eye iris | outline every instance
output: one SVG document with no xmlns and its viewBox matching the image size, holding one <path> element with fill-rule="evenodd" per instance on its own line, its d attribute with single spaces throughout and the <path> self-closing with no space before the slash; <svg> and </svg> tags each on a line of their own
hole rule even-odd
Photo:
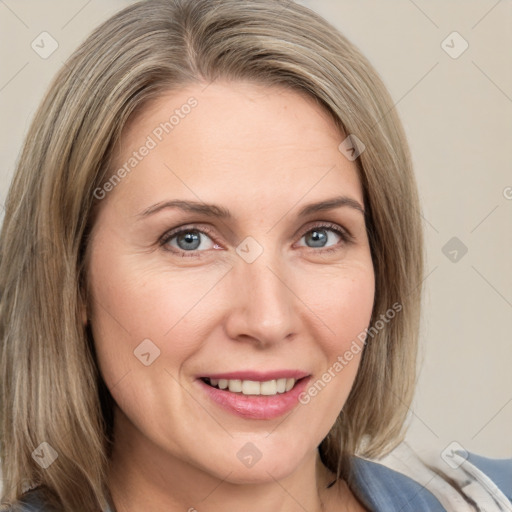
<svg viewBox="0 0 512 512">
<path fill-rule="evenodd" d="M 322 247 L 325 242 L 326 242 L 327 238 L 326 233 L 325 235 L 325 230 L 321 229 L 315 229 L 310 232 L 311 234 L 309 238 L 314 241 L 313 242 L 314 244 L 318 244 L 319 245 L 314 245 L 314 247 Z"/>
<path fill-rule="evenodd" d="M 194 251 L 200 246 L 201 240 L 201 232 L 196 229 L 190 229 L 176 234 L 171 238 L 175 238 L 180 249 L 186 251 Z M 326 232 L 332 230 L 323 228 L 314 228 L 303 236 L 310 241 L 312 247 L 324 247 L 328 239 Z"/>
<path fill-rule="evenodd" d="M 200 244 L 200 237 L 198 232 L 196 231 L 187 231 L 177 237 L 178 242 L 178 246 L 180 240 L 184 240 L 188 244 L 194 244 L 195 241 L 197 244 L 196 246 L 192 247 L 190 245 L 186 245 L 183 247 L 179 247 L 185 250 L 190 249 L 197 249 L 197 248 Z"/>
</svg>

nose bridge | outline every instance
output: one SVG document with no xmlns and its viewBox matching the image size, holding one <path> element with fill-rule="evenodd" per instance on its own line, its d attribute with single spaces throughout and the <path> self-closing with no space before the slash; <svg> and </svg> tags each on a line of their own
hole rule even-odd
<svg viewBox="0 0 512 512">
<path fill-rule="evenodd" d="M 235 271 L 237 291 L 234 296 L 236 303 L 233 310 L 231 327 L 236 330 L 230 334 L 235 337 L 249 336 L 265 343 L 277 342 L 297 331 L 297 321 L 296 299 L 291 289 L 292 285 L 289 281 L 291 273 L 282 260 L 279 251 L 268 248 L 263 250 L 255 260 L 250 262 L 242 257 L 237 261 Z"/>
</svg>

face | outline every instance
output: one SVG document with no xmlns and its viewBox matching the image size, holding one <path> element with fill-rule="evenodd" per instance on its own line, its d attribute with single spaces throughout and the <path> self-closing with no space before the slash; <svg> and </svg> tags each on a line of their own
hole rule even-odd
<svg viewBox="0 0 512 512">
<path fill-rule="evenodd" d="M 177 461 L 217 477 L 239 483 L 281 478 L 293 472 L 318 446 L 340 413 L 356 376 L 361 353 L 353 353 L 350 361 L 343 357 L 369 323 L 374 297 L 374 275 L 363 211 L 363 193 L 356 166 L 337 149 L 343 137 L 325 112 L 308 98 L 290 90 L 247 83 L 216 82 L 210 85 L 194 85 L 156 99 L 126 129 L 117 152 L 110 184 L 95 192 L 101 201 L 87 255 L 90 306 L 87 315 L 92 328 L 101 373 L 116 402 L 116 427 L 122 440 L 149 447 L 162 460 Z M 317 209 L 308 206 L 342 197 L 341 203 Z"/>
</svg>

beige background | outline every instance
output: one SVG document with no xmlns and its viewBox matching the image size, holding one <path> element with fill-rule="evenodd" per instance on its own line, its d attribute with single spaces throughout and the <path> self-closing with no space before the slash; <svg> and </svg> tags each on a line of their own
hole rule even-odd
<svg viewBox="0 0 512 512">
<path fill-rule="evenodd" d="M 508 1 L 378 0 L 307 0 L 302 1 L 332 22 L 367 55 L 387 84 L 404 123 L 410 141 L 421 196 L 428 257 L 421 341 L 423 360 L 416 397 L 411 409 L 408 439 L 414 447 L 440 450 L 455 440 L 466 449 L 489 457 L 512 457 L 512 194 L 512 3 Z M 20 147 L 30 121 L 48 83 L 66 58 L 96 25 L 132 1 L 125 0 L 0 0 L 0 78 L 1 152 L 0 201 L 3 205 Z M 30 46 L 42 31 L 48 31 L 60 46 L 51 56 L 44 60 Z M 450 57 L 441 44 L 455 30 L 470 46 L 457 58 Z M 468 252 L 454 263 L 443 252 L 443 247 L 454 236 L 468 248 Z M 452 35 L 446 42 L 452 53 L 461 50 L 463 41 Z"/>
</svg>

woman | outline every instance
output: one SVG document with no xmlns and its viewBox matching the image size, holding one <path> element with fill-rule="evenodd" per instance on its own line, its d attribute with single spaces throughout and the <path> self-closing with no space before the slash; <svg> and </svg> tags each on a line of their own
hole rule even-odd
<svg viewBox="0 0 512 512">
<path fill-rule="evenodd" d="M 2 443 L 3 499 L 7 510 L 117 511 L 152 510 L 216 511 L 236 508 L 244 511 L 477 510 L 485 500 L 485 510 L 510 510 L 510 484 L 495 489 L 492 479 L 511 470 L 512 461 L 490 461 L 454 451 L 444 472 L 403 455 L 403 468 L 394 471 L 377 461 L 399 444 L 413 391 L 423 264 L 423 245 L 417 193 L 405 136 L 389 95 L 367 60 L 325 20 L 293 2 L 222 0 L 149 0 L 126 8 L 95 30 L 61 69 L 35 117 L 10 190 L 1 237 Z"/>
</svg>

